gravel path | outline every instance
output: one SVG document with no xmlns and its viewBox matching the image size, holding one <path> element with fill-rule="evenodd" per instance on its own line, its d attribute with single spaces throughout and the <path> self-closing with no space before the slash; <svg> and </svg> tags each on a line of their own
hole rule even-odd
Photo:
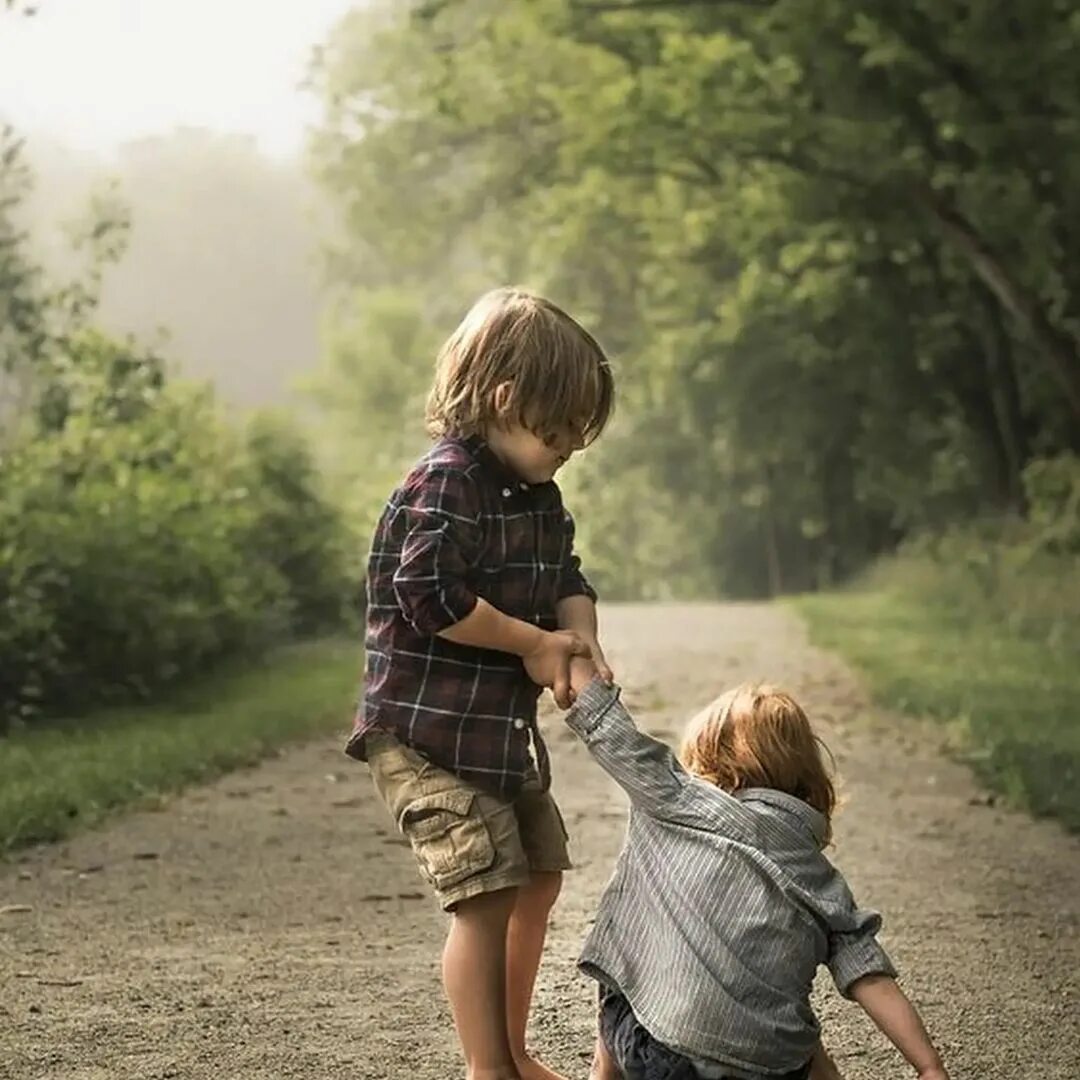
<svg viewBox="0 0 1080 1080">
<path fill-rule="evenodd" d="M 110 1080 L 299 1078 L 306 1080 L 452 1080 L 463 1075 L 437 977 L 444 918 L 427 897 L 408 853 L 373 797 L 365 769 L 342 757 L 339 740 L 327 739 L 171 800 L 162 811 L 134 813 L 63 845 L 33 850 L 0 867 L 0 1079 Z M 794 690 L 820 723 L 838 757 L 847 798 L 834 855 L 862 901 L 885 912 L 884 938 L 949 1062 L 955 1080 L 1080 1080 L 1080 844 L 1053 825 L 999 809 L 974 786 L 966 770 L 941 758 L 932 732 L 872 709 L 842 663 L 810 647 L 796 618 L 782 608 L 746 605 L 615 607 L 604 611 L 605 641 L 641 725 L 671 739 L 691 710 L 738 679 L 765 676 Z M 555 916 L 535 1011 L 535 1047 L 573 1080 L 585 1077 L 592 1032 L 591 987 L 575 973 L 575 953 L 621 841 L 625 809 L 621 795 L 551 715 L 548 720 L 557 788 L 579 868 L 569 876 Z M 850 1080 L 888 1080 L 909 1075 L 904 1065 L 855 1009 L 821 981 L 819 1005 L 827 1040 Z"/>
</svg>

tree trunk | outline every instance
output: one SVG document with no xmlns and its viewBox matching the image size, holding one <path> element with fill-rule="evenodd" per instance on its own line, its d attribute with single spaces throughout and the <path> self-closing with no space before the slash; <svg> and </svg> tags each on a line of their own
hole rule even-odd
<svg viewBox="0 0 1080 1080">
<path fill-rule="evenodd" d="M 985 311 L 984 338 L 984 354 L 989 385 L 998 429 L 1008 471 L 1008 495 L 1011 509 L 1020 514 L 1026 513 L 1026 497 L 1023 482 L 1023 471 L 1030 457 L 1030 450 L 1024 426 L 1019 385 L 1015 366 L 1012 342 L 1001 319 L 1000 310 L 988 292 L 980 289 L 980 300 Z"/>
<path fill-rule="evenodd" d="M 776 521 L 773 506 L 773 479 L 771 467 L 766 466 L 765 473 L 766 489 L 767 493 L 763 511 L 764 536 L 767 576 L 770 597 L 780 596 L 783 590 L 783 577 Z"/>
<path fill-rule="evenodd" d="M 1080 420 L 1080 357 L 1077 352 L 1077 344 L 1053 326 L 1036 296 L 1015 280 L 999 255 L 989 247 L 972 224 L 942 196 L 928 185 L 922 183 L 914 191 L 916 199 L 933 214 L 954 246 L 968 258 L 977 276 L 997 299 L 1025 328 L 1052 370 L 1073 412 Z"/>
</svg>

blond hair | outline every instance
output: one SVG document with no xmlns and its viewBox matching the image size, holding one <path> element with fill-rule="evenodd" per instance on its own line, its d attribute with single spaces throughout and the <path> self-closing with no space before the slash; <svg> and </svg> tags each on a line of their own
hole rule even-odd
<svg viewBox="0 0 1080 1080">
<path fill-rule="evenodd" d="M 769 685 L 746 683 L 720 696 L 690 721 L 683 736 L 679 757 L 687 770 L 730 792 L 756 787 L 776 789 L 800 799 L 821 813 L 826 821 L 826 843 L 831 837 L 831 820 L 838 801 L 832 774 L 835 762 L 825 743 L 815 734 L 803 709 L 790 695 Z M 826 768 L 824 757 L 828 756 L 830 767 Z"/>
<path fill-rule="evenodd" d="M 594 440 L 604 428 L 613 407 L 613 379 L 608 361 L 595 339 L 564 311 L 546 299 L 518 288 L 500 288 L 481 296 L 440 350 L 426 412 L 428 429 L 432 435 L 481 435 L 489 424 L 517 423 L 546 439 L 568 428 L 585 444 Z"/>
</svg>

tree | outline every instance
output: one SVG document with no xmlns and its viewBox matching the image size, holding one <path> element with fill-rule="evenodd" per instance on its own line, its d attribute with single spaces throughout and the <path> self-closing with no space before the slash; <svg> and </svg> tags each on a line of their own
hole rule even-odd
<svg viewBox="0 0 1080 1080">
<path fill-rule="evenodd" d="M 383 283 L 412 291 L 427 314 L 467 302 L 463 286 L 519 278 L 552 292 L 587 319 L 618 354 L 622 430 L 590 456 L 609 484 L 586 483 L 591 512 L 580 514 L 585 545 L 595 542 L 588 519 L 612 521 L 622 476 L 658 506 L 673 498 L 691 520 L 658 522 L 684 562 L 703 567 L 701 583 L 743 593 L 805 587 L 843 577 L 912 529 L 990 510 L 1023 509 L 1022 471 L 1030 458 L 1077 444 L 1080 279 L 1067 253 L 1075 248 L 1080 158 L 1061 134 L 1080 119 L 1080 22 L 1063 4 L 1042 0 L 1010 15 L 1004 36 L 998 5 L 916 2 L 896 11 L 832 0 L 766 0 L 738 3 L 447 0 L 374 7 L 347 19 L 324 52 L 317 80 L 329 107 L 315 155 L 322 180 L 343 206 L 347 225 L 335 269 L 357 304 Z M 648 588 L 643 574 L 626 591 Z"/>
</svg>

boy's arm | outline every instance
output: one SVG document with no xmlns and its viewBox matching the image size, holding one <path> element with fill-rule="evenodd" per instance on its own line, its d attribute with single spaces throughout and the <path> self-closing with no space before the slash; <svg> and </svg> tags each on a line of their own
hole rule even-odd
<svg viewBox="0 0 1080 1080">
<path fill-rule="evenodd" d="M 606 682 L 611 683 L 615 677 L 598 642 L 598 627 L 596 605 L 594 599 L 585 593 L 566 597 L 558 601 L 556 608 L 558 627 L 575 632 L 579 638 L 588 645 L 597 674 Z"/>
<path fill-rule="evenodd" d="M 589 643 L 570 630 L 551 632 L 503 613 L 481 598 L 477 598 L 472 611 L 463 619 L 439 632 L 439 636 L 460 644 L 512 653 L 522 658 L 527 672 L 532 680 L 541 686 L 549 687 L 559 708 L 567 708 L 573 703 L 570 691 L 569 666 L 572 656 L 588 657 L 590 653 Z"/>
<path fill-rule="evenodd" d="M 561 708 L 570 705 L 568 664 L 572 655 L 589 655 L 588 645 L 570 632 L 553 633 L 502 613 L 474 593 L 467 583 L 468 568 L 483 546 L 478 492 L 469 477 L 458 469 L 431 468 L 414 482 L 398 509 L 406 532 L 393 578 L 395 597 L 403 616 L 418 633 L 441 637 L 462 644 L 520 655 L 531 678 L 541 685 L 551 687 Z"/>
<path fill-rule="evenodd" d="M 949 1080 L 941 1059 L 930 1039 L 917 1011 L 892 977 L 873 973 L 857 980 L 851 988 L 851 997 L 863 1008 L 873 1021 L 918 1073 L 920 1080 Z"/>
<path fill-rule="evenodd" d="M 609 683 L 613 681 L 613 674 L 599 645 L 595 592 L 581 571 L 581 562 L 574 549 L 575 529 L 573 517 L 564 510 L 565 554 L 560 573 L 558 599 L 556 606 L 557 623 L 560 628 L 573 631 L 588 644 L 593 662 L 600 676 Z"/>
</svg>

